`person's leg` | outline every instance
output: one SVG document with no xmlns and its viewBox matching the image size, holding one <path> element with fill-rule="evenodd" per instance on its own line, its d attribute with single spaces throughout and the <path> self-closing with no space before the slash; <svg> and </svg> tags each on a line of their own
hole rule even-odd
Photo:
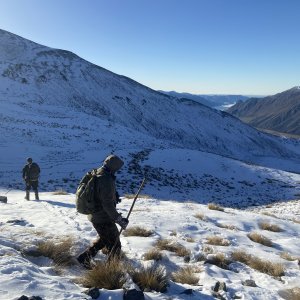
<svg viewBox="0 0 300 300">
<path fill-rule="evenodd" d="M 35 193 L 35 200 L 39 200 L 38 187 L 38 181 L 32 181 L 32 186 L 33 190 Z"/>
<path fill-rule="evenodd" d="M 106 228 L 105 232 L 103 234 L 103 238 L 105 242 L 105 245 L 108 250 L 110 254 L 110 257 L 120 257 L 121 251 L 121 244 L 119 236 L 119 231 L 115 223 L 110 223 Z"/>
<path fill-rule="evenodd" d="M 29 181 L 25 181 L 27 182 L 24 184 L 26 184 L 25 188 L 26 192 L 25 198 L 26 200 L 30 200 L 30 193 L 31 185 Z"/>
</svg>

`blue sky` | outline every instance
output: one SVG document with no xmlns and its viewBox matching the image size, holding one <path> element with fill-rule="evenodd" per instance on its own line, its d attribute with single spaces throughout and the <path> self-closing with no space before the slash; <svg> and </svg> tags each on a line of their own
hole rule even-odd
<svg viewBox="0 0 300 300">
<path fill-rule="evenodd" d="M 169 90 L 192 93 L 266 95 L 277 93 L 300 84 L 300 0 L 294 0 L 81 0 L 0 0 L 0 28 L 14 33 L 47 46 L 69 50 L 94 63 L 119 74 L 125 75 L 154 89 Z"/>
</svg>

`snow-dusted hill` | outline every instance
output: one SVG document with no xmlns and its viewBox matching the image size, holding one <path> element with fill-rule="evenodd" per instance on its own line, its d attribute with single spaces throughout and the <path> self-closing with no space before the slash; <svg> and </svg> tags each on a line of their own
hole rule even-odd
<svg viewBox="0 0 300 300">
<path fill-rule="evenodd" d="M 181 199 L 186 198 L 196 198 L 200 201 L 206 202 L 213 199 L 229 204 L 239 202 L 245 205 L 263 201 L 271 201 L 295 198 L 298 191 L 299 176 L 292 173 L 285 173 L 280 170 L 300 173 L 300 141 L 274 137 L 260 132 L 248 126 L 226 113 L 214 110 L 193 101 L 176 99 L 150 89 L 124 76 L 120 76 L 86 61 L 68 51 L 54 49 L 42 46 L 0 29 L 0 186 L 22 188 L 20 172 L 26 157 L 31 156 L 39 163 L 42 169 L 41 186 L 42 190 L 61 188 L 74 191 L 79 179 L 88 169 L 98 166 L 106 155 L 112 152 L 122 156 L 126 163 L 120 176 L 119 187 L 123 192 L 133 192 L 132 181 L 137 181 L 147 172 L 149 192 L 154 193 L 157 197 Z M 237 172 L 232 169 L 233 165 L 239 165 L 243 172 Z M 272 186 L 276 186 L 276 193 L 268 193 Z M 204 170 L 203 165 L 209 163 L 209 167 Z M 248 182 L 251 177 L 250 184 L 243 184 L 238 182 Z M 226 171 L 226 183 L 222 176 Z M 253 165 L 261 165 L 261 169 Z"/>
</svg>

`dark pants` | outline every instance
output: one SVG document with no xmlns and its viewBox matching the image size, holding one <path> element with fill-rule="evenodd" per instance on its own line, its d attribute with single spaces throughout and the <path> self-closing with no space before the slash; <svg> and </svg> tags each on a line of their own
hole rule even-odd
<svg viewBox="0 0 300 300">
<path fill-rule="evenodd" d="M 38 189 L 38 183 L 37 179 L 36 181 L 32 181 L 28 180 L 30 181 L 26 181 L 26 191 L 30 191 L 32 187 L 33 191 L 37 191 Z"/>
<path fill-rule="evenodd" d="M 27 182 L 26 180 L 26 194 L 25 199 L 29 200 L 30 195 L 29 195 L 30 193 L 31 187 L 35 193 L 35 199 L 38 200 L 39 200 L 38 189 L 38 180 L 34 181 L 32 181 L 28 180 Z"/>
<path fill-rule="evenodd" d="M 116 256 L 115 255 L 119 256 L 120 254 L 121 249 L 121 245 L 119 237 L 119 232 L 117 227 L 114 222 L 110 222 L 108 223 L 92 223 L 99 236 L 98 240 L 94 242 L 94 243 L 88 250 L 89 254 L 93 257 L 97 254 L 98 251 L 104 248 L 108 249 L 109 254 L 112 250 L 112 256 Z"/>
</svg>

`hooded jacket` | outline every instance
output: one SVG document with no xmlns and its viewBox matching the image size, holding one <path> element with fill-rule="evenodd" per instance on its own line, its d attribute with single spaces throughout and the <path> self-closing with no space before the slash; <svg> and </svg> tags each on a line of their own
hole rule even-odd
<svg viewBox="0 0 300 300">
<path fill-rule="evenodd" d="M 98 203 L 100 208 L 98 212 L 88 215 L 89 220 L 94 223 L 103 223 L 114 222 L 118 218 L 119 214 L 116 209 L 117 200 L 116 195 L 115 178 L 114 173 L 122 167 L 124 163 L 119 157 L 114 155 L 109 155 L 105 160 L 103 166 L 96 170 L 97 177 L 95 189 L 96 199 Z"/>
</svg>

